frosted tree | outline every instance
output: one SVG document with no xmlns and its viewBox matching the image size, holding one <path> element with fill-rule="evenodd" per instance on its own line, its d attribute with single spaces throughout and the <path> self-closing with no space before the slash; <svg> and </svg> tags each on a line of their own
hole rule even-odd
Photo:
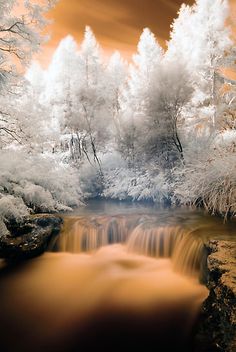
<svg viewBox="0 0 236 352">
<path fill-rule="evenodd" d="M 43 39 L 41 34 L 46 22 L 44 15 L 55 2 L 48 0 L 43 0 L 39 3 L 35 1 L 24 1 L 20 7 L 16 0 L 0 0 L 0 6 L 1 10 L 0 17 L 0 93 L 2 102 L 0 112 L 0 135 L 4 136 L 4 140 L 18 140 L 19 138 L 14 119 L 12 119 L 9 101 L 15 98 L 18 89 L 15 87 L 21 77 L 22 73 L 29 62 L 34 52 L 39 51 L 39 46 Z"/>
<path fill-rule="evenodd" d="M 138 50 L 137 54 L 133 56 L 133 63 L 130 67 L 130 76 L 128 82 L 127 88 L 124 92 L 122 102 L 123 127 L 124 127 L 120 144 L 120 149 L 123 153 L 127 153 L 126 157 L 130 160 L 132 160 L 131 164 L 135 164 L 137 158 L 136 157 L 139 153 L 138 149 L 140 145 L 140 141 L 138 141 L 142 135 L 142 123 L 146 115 L 146 111 L 149 100 L 149 95 L 150 83 L 154 74 L 160 66 L 163 58 L 163 51 L 152 32 L 147 28 L 145 28 L 140 38 L 138 45 Z"/>
<path fill-rule="evenodd" d="M 44 73 L 39 66 L 34 64 L 29 70 L 24 78 L 22 78 L 12 87 L 10 91 L 4 94 L 0 95 L 0 103 L 2 107 L 6 107 L 8 117 L 5 121 L 5 125 L 7 129 L 7 134 L 5 130 L 0 130 L 0 136 L 1 148 L 13 143 L 21 144 L 21 147 L 30 151 L 37 151 L 42 152 L 44 149 L 44 143 L 49 143 L 49 140 L 52 140 L 52 136 L 50 122 L 50 115 L 48 112 L 48 107 L 41 98 L 42 92 L 45 88 L 44 81 Z"/>
<path fill-rule="evenodd" d="M 147 28 L 142 33 L 138 47 L 138 54 L 134 56 L 134 63 L 131 67 L 130 72 L 130 78 L 128 82 L 128 86 L 122 102 L 123 112 L 123 132 L 120 147 L 121 152 L 135 165 L 150 163 L 163 170 L 168 170 L 172 168 L 183 159 L 183 147 L 180 136 L 179 130 L 182 124 L 182 112 L 185 106 L 189 103 L 193 92 L 192 81 L 188 71 L 183 64 L 164 60 L 164 53 L 162 49 L 158 44 L 153 34 Z"/>
<path fill-rule="evenodd" d="M 79 162 L 83 161 L 84 157 L 90 162 L 95 161 L 95 164 L 100 166 L 100 161 L 98 156 L 98 152 L 103 150 L 113 134 L 114 126 L 118 120 L 119 101 L 118 101 L 122 84 L 124 80 L 124 63 L 118 54 L 114 55 L 108 65 L 105 65 L 102 59 L 100 48 L 92 31 L 89 27 L 86 27 L 84 38 L 79 48 L 73 38 L 69 36 L 62 40 L 55 52 L 51 63 L 47 71 L 46 88 L 42 99 L 51 112 L 52 128 L 56 131 L 58 136 L 62 135 L 61 139 L 64 138 L 70 150 L 71 156 L 74 161 Z"/>
<path fill-rule="evenodd" d="M 15 126 L 17 133 L 20 137 L 20 142 L 24 147 L 24 149 L 30 152 L 38 153 L 44 152 L 44 144 L 49 143 L 51 137 L 51 133 L 50 126 L 48 122 L 48 110 L 46 106 L 39 102 L 39 94 L 27 80 L 18 87 L 17 94 L 12 102 L 11 115 L 15 122 Z"/>
<path fill-rule="evenodd" d="M 138 52 L 133 57 L 133 63 L 130 68 L 130 76 L 128 94 L 128 100 L 132 99 L 133 107 L 135 104 L 135 109 L 141 111 L 143 104 L 147 98 L 147 92 L 149 85 L 154 73 L 160 65 L 163 57 L 163 50 L 158 43 L 153 33 L 147 28 L 145 28 L 142 33 L 138 44 Z"/>
<path fill-rule="evenodd" d="M 49 117 L 52 130 L 54 134 L 54 141 L 55 147 L 60 144 L 60 135 L 69 135 L 65 142 L 70 149 L 72 158 L 75 159 L 81 154 L 80 149 L 80 144 L 74 143 L 76 139 L 74 135 L 77 131 L 78 111 L 78 96 L 79 74 L 79 64 L 78 47 L 73 37 L 67 35 L 59 44 L 53 56 L 52 60 L 46 73 L 45 91 L 42 93 L 41 99 L 48 108 L 50 115 Z"/>
<path fill-rule="evenodd" d="M 101 56 L 100 49 L 92 30 L 88 27 L 86 27 L 84 38 L 79 51 L 79 64 L 78 69 L 79 75 L 77 96 L 79 105 L 78 112 L 78 117 L 75 123 L 75 129 L 77 123 L 77 129 L 83 132 L 83 138 L 82 145 L 83 151 L 87 158 L 90 160 L 89 154 L 91 153 L 96 164 L 101 165 L 98 156 L 98 150 L 104 147 L 107 139 L 107 130 L 109 122 L 109 117 L 107 113 L 106 94 L 106 81 L 105 68 Z"/>
<path fill-rule="evenodd" d="M 37 61 L 33 61 L 27 70 L 25 74 L 25 79 L 28 81 L 34 92 L 34 94 L 38 94 L 38 98 L 40 101 L 42 93 L 45 91 L 46 87 L 46 78 L 47 80 L 46 74 L 47 72 L 41 66 Z"/>
<path fill-rule="evenodd" d="M 123 59 L 118 51 L 111 56 L 106 71 L 106 93 L 107 97 L 106 101 L 108 105 L 109 115 L 110 113 L 112 123 L 111 126 L 114 131 L 115 137 L 116 135 L 119 140 L 121 132 L 121 123 L 120 119 L 121 107 L 121 99 L 122 93 L 126 83 L 127 77 L 127 63 Z"/>
<path fill-rule="evenodd" d="M 47 22 L 45 19 L 44 15 L 56 2 L 52 0 L 42 0 L 39 2 L 32 0 L 25 1 L 19 6 L 17 0 L 0 0 L 0 6 L 1 10 L 0 17 L 0 71 L 1 81 L 4 81 L 9 75 L 14 77 L 21 69 L 21 65 L 25 66 L 28 62 L 29 63 L 33 53 L 39 50 L 39 46 L 43 39 L 42 30 Z"/>
<path fill-rule="evenodd" d="M 222 86 L 222 74 L 221 69 L 229 66 L 230 58 L 233 47 L 230 28 L 226 26 L 226 21 L 229 15 L 229 5 L 227 0 L 197 0 L 192 7 L 184 5 L 183 4 L 179 12 L 179 16 L 174 22 L 172 28 L 171 39 L 168 45 L 168 50 L 166 54 L 166 60 L 169 62 L 182 62 L 192 75 L 195 83 L 195 93 L 192 102 L 193 109 L 189 109 L 186 115 L 193 116 L 198 115 L 198 119 L 202 117 L 206 120 L 209 120 L 209 124 L 215 129 L 217 117 L 217 105 L 220 98 L 219 93 Z"/>
<path fill-rule="evenodd" d="M 235 46 L 231 39 L 231 30 L 229 26 L 229 3 L 225 0 L 197 0 L 193 7 L 182 5 L 179 16 L 174 22 L 170 40 L 165 58 L 168 63 L 182 62 L 188 70 L 193 82 L 194 92 L 192 99 L 184 108 L 182 115 L 186 120 L 185 129 L 185 166 L 177 171 L 181 188 L 176 187 L 179 199 L 186 197 L 188 203 L 192 202 L 196 204 L 200 202 L 205 205 L 207 209 L 215 213 L 217 208 L 223 214 L 222 208 L 228 208 L 225 213 L 232 207 L 234 195 L 232 191 L 234 179 L 233 174 L 235 170 L 235 137 L 234 126 L 235 112 L 234 92 L 235 82 L 223 75 L 224 70 L 235 65 Z"/>
<path fill-rule="evenodd" d="M 160 68 L 153 74 L 148 91 L 149 100 L 146 106 L 146 115 L 143 121 L 143 133 L 144 137 L 142 143 L 143 152 L 146 156 L 146 161 L 155 160 L 163 169 L 172 169 L 184 156 L 183 145 L 181 141 L 180 132 L 182 124 L 182 110 L 191 99 L 193 91 L 192 82 L 188 73 L 182 64 L 168 65 L 163 62 Z"/>
<path fill-rule="evenodd" d="M 231 78 L 230 77 L 230 72 L 231 70 L 235 71 L 236 57 L 236 50 L 234 46 L 227 56 L 224 63 L 229 69 L 220 73 L 217 77 L 217 86 L 216 97 L 217 107 L 216 111 L 217 125 L 216 124 L 218 135 L 223 133 L 231 135 L 231 140 L 234 139 L 232 148 L 236 151 L 235 135 L 232 139 L 233 134 L 235 134 L 236 124 L 236 101 L 235 97 L 236 89 L 236 80 Z"/>
<path fill-rule="evenodd" d="M 15 91 L 12 93 L 4 94 L 0 94 L 0 104 L 1 108 L 0 119 L 0 147 L 1 149 L 7 145 L 13 142 L 17 142 L 20 143 L 21 139 L 21 134 L 16 123 L 15 114 L 15 107 L 14 103 L 15 97 Z"/>
</svg>

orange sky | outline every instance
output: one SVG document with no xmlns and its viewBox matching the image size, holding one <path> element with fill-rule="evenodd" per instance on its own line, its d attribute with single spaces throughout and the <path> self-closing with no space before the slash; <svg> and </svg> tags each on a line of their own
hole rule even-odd
<svg viewBox="0 0 236 352">
<path fill-rule="evenodd" d="M 52 36 L 47 45 L 43 46 L 41 54 L 39 56 L 40 61 L 46 65 L 50 57 L 61 39 L 70 33 L 80 42 L 83 36 L 84 29 L 86 25 L 91 26 L 99 42 L 105 51 L 109 53 L 117 49 L 127 58 L 134 52 L 141 32 L 144 27 L 149 27 L 156 35 L 159 40 L 160 44 L 165 45 L 165 41 L 169 39 L 170 26 L 183 0 L 60 0 L 54 9 L 50 12 L 49 17 L 54 20 L 48 29 Z M 236 8 L 236 0 L 230 0 L 232 5 Z M 185 3 L 192 4 L 195 0 L 186 0 Z"/>
</svg>

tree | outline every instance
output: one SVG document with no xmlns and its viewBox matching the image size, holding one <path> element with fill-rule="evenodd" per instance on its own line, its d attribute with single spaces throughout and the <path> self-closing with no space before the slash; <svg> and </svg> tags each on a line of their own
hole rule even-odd
<svg viewBox="0 0 236 352">
<path fill-rule="evenodd" d="M 222 74 L 221 69 L 229 66 L 229 58 L 232 54 L 233 46 L 230 28 L 226 25 L 226 21 L 229 16 L 229 5 L 227 0 L 197 0 L 192 7 L 184 5 L 183 4 L 179 12 L 179 17 L 173 22 L 172 29 L 171 38 L 168 44 L 168 48 L 165 59 L 169 62 L 182 62 L 186 67 L 192 76 L 195 87 L 195 93 L 191 102 L 192 108 L 188 110 L 188 117 L 197 117 L 196 123 L 202 123 L 202 118 L 205 122 L 208 120 L 208 124 L 215 130 L 217 123 L 218 112 L 217 110 L 218 102 L 222 85 Z"/>
<path fill-rule="evenodd" d="M 144 29 L 139 41 L 137 54 L 133 56 L 133 63 L 130 67 L 129 78 L 126 89 L 124 91 L 122 99 L 122 109 L 121 113 L 124 127 L 121 136 L 120 144 L 119 148 L 132 167 L 141 160 L 139 146 L 140 148 L 140 139 L 143 135 L 142 124 L 146 115 L 146 107 L 149 101 L 149 96 L 150 84 L 153 76 L 160 66 L 163 58 L 163 50 L 159 45 L 153 33 L 148 28 Z"/>
<path fill-rule="evenodd" d="M 47 22 L 45 19 L 44 14 L 55 4 L 55 0 L 41 0 L 40 3 L 32 0 L 27 0 L 19 6 L 17 0 L 0 0 L 0 6 L 1 10 L 0 17 L 0 75 L 3 81 L 10 76 L 14 77 L 18 73 L 22 72 L 22 68 L 29 63 L 33 53 L 39 50 L 39 46 L 43 39 L 42 30 Z"/>
<path fill-rule="evenodd" d="M 79 74 L 79 67 L 80 63 L 78 53 L 78 48 L 77 44 L 72 36 L 68 36 L 61 41 L 56 49 L 51 62 L 46 72 L 45 88 L 42 92 L 41 99 L 48 108 L 50 114 L 49 119 L 54 136 L 54 141 L 55 145 L 60 145 L 60 135 L 70 134 L 68 146 L 70 148 L 72 160 L 76 160 L 81 155 L 80 144 L 74 143 L 72 142 L 76 140 L 73 134 L 77 132 L 78 116 L 78 96 Z"/>
<path fill-rule="evenodd" d="M 135 111 L 142 111 L 142 106 L 147 98 L 147 92 L 149 85 L 154 73 L 158 68 L 162 61 L 164 52 L 158 43 L 153 33 L 147 28 L 145 28 L 142 33 L 138 44 L 138 52 L 133 57 L 133 63 L 130 67 L 130 78 L 128 84 L 128 99 L 130 104 L 132 99 L 132 106 L 135 106 Z"/>
<path fill-rule="evenodd" d="M 193 91 L 191 78 L 183 65 L 179 64 L 171 65 L 163 62 L 160 68 L 153 75 L 148 92 L 149 99 L 146 105 L 146 111 L 145 118 L 143 122 L 143 150 L 147 160 L 156 160 L 163 169 L 172 169 L 182 158 L 183 161 L 183 146 L 181 140 L 179 131 L 182 124 L 182 110 L 191 99 Z"/>
<path fill-rule="evenodd" d="M 23 79 L 22 74 L 29 63 L 32 56 L 39 48 L 39 46 L 43 39 L 41 32 L 47 22 L 45 19 L 44 14 L 54 5 L 55 1 L 49 0 L 43 0 L 39 3 L 28 0 L 19 6 L 17 0 L 0 0 L 0 6 L 1 10 L 0 17 L 0 92 L 0 98 L 3 102 L 0 111 L 0 136 L 4 138 L 0 143 L 10 140 L 19 140 L 18 132 L 9 107 L 13 105 L 8 101 L 15 99 L 18 89 L 19 80 Z"/>
<path fill-rule="evenodd" d="M 120 119 L 121 107 L 121 98 L 123 89 L 124 89 L 127 78 L 127 63 L 123 59 L 117 50 L 111 57 L 108 63 L 106 70 L 106 76 L 107 74 L 106 82 L 107 80 L 106 88 L 107 102 L 110 116 L 112 121 L 111 128 L 116 138 L 120 139 L 121 133 L 121 123 Z"/>
<path fill-rule="evenodd" d="M 162 49 L 158 44 L 153 34 L 146 28 L 140 38 L 138 46 L 138 54 L 134 56 L 134 63 L 131 67 L 130 72 L 130 77 L 123 101 L 123 132 L 120 146 L 120 150 L 128 160 L 130 165 L 134 167 L 135 165 L 156 164 L 156 168 L 161 168 L 165 170 L 170 170 L 183 159 L 183 146 L 180 138 L 179 129 L 182 123 L 182 113 L 183 109 L 189 102 L 192 96 L 193 90 L 191 77 L 185 67 L 180 63 L 174 63 L 166 60 Z"/>
<path fill-rule="evenodd" d="M 98 155 L 98 150 L 104 148 L 107 137 L 107 130 L 109 126 L 109 116 L 107 112 L 106 95 L 106 80 L 105 67 L 102 61 L 102 59 L 99 46 L 93 33 L 89 27 L 86 26 L 84 38 L 79 51 L 79 65 L 78 69 L 79 75 L 77 96 L 78 102 L 78 117 L 74 125 L 77 130 L 78 131 L 82 132 L 82 143 L 83 151 L 87 158 L 90 160 L 89 154 L 92 154 L 94 162 L 100 167 L 100 161 Z"/>
<path fill-rule="evenodd" d="M 14 100 L 14 105 L 12 108 L 12 116 L 15 121 L 16 130 L 20 138 L 20 142 L 28 152 L 33 153 L 38 152 L 40 153 L 45 151 L 45 147 L 52 143 L 52 134 L 47 106 L 46 106 L 40 102 L 40 96 L 37 91 L 30 83 L 27 79 L 18 89 L 17 94 Z"/>
<path fill-rule="evenodd" d="M 112 119 L 114 99 L 115 81 L 119 77 L 111 77 L 112 73 L 112 67 L 107 68 L 102 59 L 99 46 L 91 29 L 86 26 L 84 39 L 79 48 L 73 38 L 69 36 L 62 40 L 55 52 L 47 73 L 46 90 L 43 98 L 51 111 L 52 121 L 54 121 L 54 128 L 58 135 L 70 135 L 69 139 L 66 137 L 73 161 L 81 163 L 85 157 L 90 162 L 94 161 L 100 168 L 100 161 L 98 155 L 98 151 L 104 150 L 109 135 L 108 130 L 111 125 Z"/>
</svg>

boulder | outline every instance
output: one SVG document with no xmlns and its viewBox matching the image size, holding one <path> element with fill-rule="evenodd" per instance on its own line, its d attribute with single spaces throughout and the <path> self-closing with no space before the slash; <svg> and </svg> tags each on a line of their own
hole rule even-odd
<svg viewBox="0 0 236 352">
<path fill-rule="evenodd" d="M 200 334 L 202 338 L 203 345 L 208 347 L 202 347 L 201 352 L 215 352 L 219 351 L 226 352 L 236 352 L 236 242 L 223 241 L 215 240 L 211 240 L 206 246 L 209 254 L 207 260 L 208 273 L 207 286 L 209 290 L 209 295 L 202 307 L 202 320 L 200 326 Z"/>
<path fill-rule="evenodd" d="M 0 221 L 0 257 L 10 261 L 14 260 L 21 260 L 31 258 L 39 255 L 46 251 L 52 239 L 59 234 L 61 226 L 63 221 L 60 217 L 51 215 L 36 215 L 27 220 L 21 224 L 11 223 L 6 224 L 2 221 Z"/>
</svg>

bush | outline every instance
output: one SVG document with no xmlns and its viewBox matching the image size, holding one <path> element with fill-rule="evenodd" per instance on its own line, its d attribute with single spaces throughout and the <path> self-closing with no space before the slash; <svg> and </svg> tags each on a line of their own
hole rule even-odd
<svg viewBox="0 0 236 352">
<path fill-rule="evenodd" d="M 21 198 L 15 197 L 11 195 L 4 195 L 0 194 L 0 217 L 5 221 L 10 221 L 14 220 L 18 222 L 22 221 L 24 217 L 28 216 L 30 213 L 29 209 L 28 209 Z"/>
<path fill-rule="evenodd" d="M 7 150 L 2 150 L 0 157 L 0 189 L 1 193 L 0 206 L 0 213 L 6 218 L 11 218 L 13 213 L 18 218 L 29 214 L 31 211 L 44 212 L 50 212 L 68 210 L 81 204 L 82 195 L 76 170 L 69 166 L 61 163 L 51 156 L 46 155 L 34 156 L 21 151 Z M 14 209 L 19 207 L 19 213 Z"/>
<path fill-rule="evenodd" d="M 191 163 L 188 163 L 182 170 L 175 170 L 176 182 L 174 189 L 174 196 L 183 204 L 193 204 L 197 205 L 201 202 L 207 210 L 213 214 L 220 214 L 225 216 L 225 217 L 236 214 L 236 161 L 235 154 L 228 151 L 221 150 L 223 151 L 216 150 L 214 155 L 209 158 L 205 158 L 205 160 L 195 160 Z"/>
</svg>

